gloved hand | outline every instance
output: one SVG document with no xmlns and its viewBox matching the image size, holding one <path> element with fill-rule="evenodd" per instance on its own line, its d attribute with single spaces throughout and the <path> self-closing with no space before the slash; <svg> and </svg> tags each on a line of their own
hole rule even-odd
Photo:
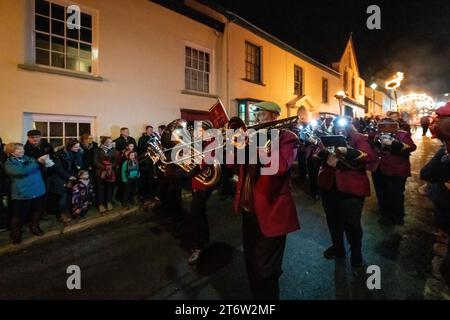
<svg viewBox="0 0 450 320">
<path fill-rule="evenodd" d="M 345 156 L 347 153 L 347 148 L 345 147 L 337 147 L 336 151 L 338 151 L 336 152 Z"/>
</svg>

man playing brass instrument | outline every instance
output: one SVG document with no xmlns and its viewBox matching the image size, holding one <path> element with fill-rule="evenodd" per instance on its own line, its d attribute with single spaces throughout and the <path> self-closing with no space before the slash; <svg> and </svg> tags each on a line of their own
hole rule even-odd
<svg viewBox="0 0 450 320">
<path fill-rule="evenodd" d="M 249 164 L 239 165 L 239 177 L 234 206 L 236 211 L 242 213 L 243 245 L 246 265 L 252 294 L 257 299 L 279 299 L 279 287 L 278 280 L 282 273 L 282 263 L 287 234 L 299 229 L 299 225 L 295 203 L 290 190 L 290 169 L 296 157 L 299 140 L 296 134 L 288 130 L 282 130 L 279 135 L 279 152 L 271 154 L 271 158 L 278 157 L 279 166 L 275 175 L 260 175 L 262 164 Z M 254 105 L 257 110 L 257 116 L 259 123 L 266 123 L 277 119 L 281 110 L 279 106 L 272 102 L 262 102 Z"/>
<path fill-rule="evenodd" d="M 361 214 L 366 196 L 370 196 L 370 184 L 366 172 L 365 165 L 373 159 L 373 154 L 367 137 L 357 132 L 356 128 L 352 124 L 349 118 L 338 117 L 333 122 L 333 134 L 346 137 L 347 147 L 337 146 L 335 155 L 323 149 L 317 155 L 323 162 L 319 173 L 318 182 L 319 186 L 322 190 L 322 200 L 332 241 L 332 245 L 324 251 L 324 258 L 329 259 L 346 258 L 344 239 L 345 234 L 351 250 L 351 265 L 356 268 L 362 266 L 363 261 L 362 254 L 362 239 Z"/>
<path fill-rule="evenodd" d="M 413 141 L 409 132 L 401 129 L 395 130 L 384 129 L 384 127 L 389 128 L 389 124 L 398 124 L 393 120 L 388 118 L 378 123 L 377 132 L 374 138 L 373 144 L 373 148 L 377 155 L 376 161 L 371 166 L 372 176 L 380 209 L 381 217 L 379 221 L 382 224 L 394 224 L 403 225 L 405 212 L 404 209 L 404 194 L 407 177 L 411 176 L 410 161 L 410 153 L 416 150 L 416 146 Z"/>
</svg>

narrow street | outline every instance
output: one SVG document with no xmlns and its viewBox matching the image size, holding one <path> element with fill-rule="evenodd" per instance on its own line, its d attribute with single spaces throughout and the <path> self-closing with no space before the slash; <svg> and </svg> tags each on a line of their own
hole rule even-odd
<svg viewBox="0 0 450 320">
<path fill-rule="evenodd" d="M 208 204 L 210 220 L 212 244 L 201 262 L 195 266 L 189 266 L 187 262 L 189 245 L 188 233 L 174 235 L 169 231 L 166 219 L 161 213 L 147 212 L 57 240 L 32 246 L 28 249 L 0 257 L 0 299 L 45 299 L 49 298 L 70 299 L 243 299 L 250 298 L 241 245 L 240 217 L 231 213 L 231 200 L 220 200 L 215 193 Z M 367 265 L 378 265 L 381 269 L 381 290 L 369 291 L 366 287 L 366 276 L 353 276 L 349 262 L 326 261 L 321 254 L 329 245 L 329 237 L 321 204 L 308 198 L 300 188 L 294 189 L 302 230 L 289 235 L 284 260 L 284 273 L 281 279 L 281 299 L 423 299 L 426 280 L 431 276 L 434 222 L 431 202 L 425 197 L 418 194 L 418 187 L 422 184 L 418 176 L 421 168 L 438 148 L 440 142 L 415 134 L 414 138 L 419 147 L 412 157 L 413 176 L 407 181 L 406 202 L 406 225 L 399 227 L 387 227 L 378 225 L 377 206 L 374 194 L 366 201 L 363 217 L 364 239 L 364 258 Z M 81 280 L 82 290 L 69 291 L 66 287 L 66 268 L 70 265 L 78 265 L 81 269 Z M 186 201 L 185 208 L 190 208 Z"/>
</svg>

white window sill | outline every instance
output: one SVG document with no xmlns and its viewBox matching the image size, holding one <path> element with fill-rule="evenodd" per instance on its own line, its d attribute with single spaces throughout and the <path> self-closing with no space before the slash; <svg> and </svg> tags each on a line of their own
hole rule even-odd
<svg viewBox="0 0 450 320">
<path fill-rule="evenodd" d="M 18 67 L 20 69 L 36 72 L 40 72 L 60 75 L 72 77 L 89 80 L 101 81 L 105 80 L 101 76 L 84 73 L 73 71 L 48 67 L 40 65 L 30 64 L 19 64 Z"/>
<path fill-rule="evenodd" d="M 181 94 L 193 95 L 198 96 L 217 99 L 219 98 L 219 96 L 212 94 L 201 92 L 194 91 L 190 90 L 181 90 Z"/>
</svg>

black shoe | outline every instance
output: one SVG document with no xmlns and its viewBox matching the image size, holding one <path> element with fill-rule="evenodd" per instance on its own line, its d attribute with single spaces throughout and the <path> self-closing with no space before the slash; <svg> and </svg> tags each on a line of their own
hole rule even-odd
<svg viewBox="0 0 450 320">
<path fill-rule="evenodd" d="M 44 233 L 40 228 L 39 226 L 32 226 L 34 227 L 30 227 L 30 231 L 33 235 L 38 236 L 42 236 Z"/>
<path fill-rule="evenodd" d="M 344 259 L 346 256 L 345 251 L 336 252 L 338 251 L 336 251 L 334 246 L 332 246 L 325 250 L 323 254 L 326 259 Z"/>
<path fill-rule="evenodd" d="M 12 243 L 13 245 L 17 245 L 21 243 L 22 239 L 21 234 L 21 232 L 11 232 L 10 236 L 11 236 Z"/>
<path fill-rule="evenodd" d="M 359 250 L 358 252 L 352 252 L 351 255 L 351 264 L 353 268 L 361 268 L 363 265 L 363 261 L 362 254 Z"/>
</svg>

